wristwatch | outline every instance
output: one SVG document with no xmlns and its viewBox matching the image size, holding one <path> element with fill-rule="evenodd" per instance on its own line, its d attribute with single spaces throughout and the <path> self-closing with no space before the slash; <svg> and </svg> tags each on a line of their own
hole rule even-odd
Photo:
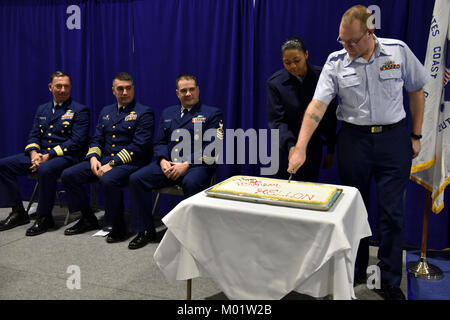
<svg viewBox="0 0 450 320">
<path fill-rule="evenodd" d="M 114 160 L 111 160 L 107 163 L 111 166 L 109 167 L 114 167 L 116 164 Z"/>
<path fill-rule="evenodd" d="M 416 140 L 420 140 L 422 137 L 422 135 L 417 135 L 413 133 L 410 134 L 410 135 L 412 139 Z"/>
</svg>

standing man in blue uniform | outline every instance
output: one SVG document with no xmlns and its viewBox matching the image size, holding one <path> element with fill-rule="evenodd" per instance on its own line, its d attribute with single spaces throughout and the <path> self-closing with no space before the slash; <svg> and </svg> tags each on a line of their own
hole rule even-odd
<svg viewBox="0 0 450 320">
<path fill-rule="evenodd" d="M 279 162 L 280 166 L 278 172 L 275 176 L 280 179 L 286 179 L 290 176 L 287 171 L 289 152 L 294 148 L 300 129 L 299 119 L 302 119 L 305 111 L 314 94 L 318 79 L 322 68 L 308 63 L 309 53 L 303 41 L 295 36 L 285 40 L 281 47 L 281 52 L 284 68 L 274 73 L 267 82 L 267 108 L 269 129 L 279 129 Z M 323 167 L 327 169 L 332 166 L 336 137 L 336 127 L 335 102 L 333 99 L 318 129 L 313 135 L 308 147 L 308 153 L 307 160 L 300 170 L 295 173 L 294 180 L 315 182 L 319 181 L 319 174 L 322 161 L 323 145 L 327 144 L 327 153 L 325 157 Z"/>
<path fill-rule="evenodd" d="M 89 111 L 87 107 L 76 102 L 70 97 L 71 87 L 71 82 L 69 77 L 65 72 L 57 71 L 51 75 L 51 81 L 48 85 L 49 89 L 53 96 L 53 101 L 39 106 L 35 115 L 33 126 L 24 153 L 8 157 L 0 160 L 0 207 L 12 207 L 12 211 L 6 219 L 0 222 L 0 231 L 6 230 L 29 223 L 29 218 L 23 206 L 17 183 L 16 177 L 36 173 L 40 190 L 36 214 L 37 218 L 33 226 L 26 231 L 26 236 L 34 236 L 45 232 L 55 226 L 52 215 L 58 178 L 64 169 L 80 161 L 82 150 L 86 145 L 89 128 Z"/>
<path fill-rule="evenodd" d="M 181 105 L 174 105 L 163 110 L 160 120 L 158 132 L 154 146 L 155 161 L 134 173 L 130 177 L 131 212 L 139 218 L 140 224 L 134 227 L 139 231 L 137 235 L 129 244 L 129 249 L 139 249 L 155 238 L 155 232 L 153 224 L 151 191 L 157 189 L 168 186 L 178 184 L 182 187 L 185 197 L 189 197 L 203 190 L 209 186 L 216 169 L 216 164 L 204 159 L 203 156 L 194 152 L 182 155 L 183 160 L 171 154 L 178 154 L 177 144 L 183 142 L 178 139 L 172 140 L 172 134 L 179 132 L 183 129 L 189 132 L 189 143 L 192 151 L 196 140 L 203 140 L 202 133 L 209 129 L 217 130 L 216 138 L 223 139 L 222 114 L 220 109 L 202 104 L 199 100 L 199 88 L 195 77 L 190 74 L 182 74 L 176 78 L 176 93 Z M 201 161 L 196 161 L 198 157 L 202 157 Z M 203 143 L 202 150 L 207 146 Z M 201 125 L 201 129 L 195 125 Z"/>
<path fill-rule="evenodd" d="M 94 136 L 92 137 L 89 149 L 84 161 L 64 171 L 62 175 L 62 182 L 65 188 L 70 213 L 81 211 L 82 217 L 75 225 L 65 230 L 65 235 L 74 235 L 99 228 L 98 221 L 91 208 L 88 196 L 83 186 L 84 184 L 98 181 L 103 192 L 105 207 L 105 220 L 113 227 L 106 240 L 109 243 L 124 241 L 127 235 L 127 229 L 124 218 L 123 188 L 127 185 L 130 174 L 150 161 L 152 156 L 152 141 L 154 129 L 154 114 L 152 109 L 135 101 L 134 96 L 134 86 L 132 78 L 128 73 L 121 72 L 114 77 L 112 91 L 118 102 L 105 107 L 100 112 Z M 133 215 L 133 227 L 137 217 Z"/>
<path fill-rule="evenodd" d="M 321 74 L 314 97 L 305 114 L 295 150 L 290 159 L 288 172 L 296 172 L 305 160 L 308 142 L 326 110 L 329 102 L 338 94 L 340 101 L 336 117 L 343 121 L 337 144 L 339 174 L 342 183 L 359 189 L 368 208 L 370 182 L 373 176 L 376 182 L 378 197 L 379 245 L 378 256 L 381 273 L 381 292 L 385 299 L 403 300 L 405 297 L 401 289 L 404 212 L 404 196 L 409 178 L 412 159 L 420 153 L 420 142 L 424 108 L 424 96 L 423 87 L 429 80 L 426 70 L 404 42 L 398 40 L 377 38 L 374 34 L 373 20 L 370 12 L 363 5 L 350 8 L 343 16 L 340 25 L 338 41 L 343 45 L 344 49 L 330 54 Z M 358 251 L 355 269 L 355 281 L 365 276 L 368 263 L 369 249 L 368 238 L 361 241 Z M 405 124 L 405 113 L 402 94 L 403 86 L 408 93 L 411 116 L 411 132 L 407 131 Z"/>
</svg>

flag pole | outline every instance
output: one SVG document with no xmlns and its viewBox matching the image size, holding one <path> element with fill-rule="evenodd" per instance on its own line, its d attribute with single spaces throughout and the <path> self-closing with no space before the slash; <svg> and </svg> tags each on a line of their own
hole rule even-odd
<svg viewBox="0 0 450 320">
<path fill-rule="evenodd" d="M 431 200 L 431 191 L 426 190 L 426 195 L 423 226 L 422 241 L 421 253 L 419 261 L 412 261 L 408 263 L 408 269 L 411 275 L 418 279 L 435 281 L 443 279 L 444 276 L 442 270 L 438 267 L 427 262 L 426 254 L 427 246 L 427 239 L 428 225 L 429 211 Z"/>
</svg>

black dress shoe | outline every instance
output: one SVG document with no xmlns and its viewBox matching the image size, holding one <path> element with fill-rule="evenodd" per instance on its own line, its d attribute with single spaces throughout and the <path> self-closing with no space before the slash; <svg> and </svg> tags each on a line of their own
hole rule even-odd
<svg viewBox="0 0 450 320">
<path fill-rule="evenodd" d="M 0 222 L 0 231 L 3 231 L 8 230 L 21 225 L 28 224 L 30 221 L 28 216 L 25 211 L 23 212 L 14 212 L 14 211 L 9 214 L 7 218 L 1 221 Z"/>
<path fill-rule="evenodd" d="M 88 231 L 95 230 L 100 228 L 97 219 L 91 219 L 89 220 L 82 217 L 75 225 L 71 227 L 66 229 L 63 233 L 68 236 L 73 235 L 80 234 Z"/>
<path fill-rule="evenodd" d="M 132 250 L 141 248 L 151 241 L 154 241 L 156 238 L 156 233 L 154 229 L 152 229 L 147 231 L 141 232 L 139 232 L 135 238 L 129 243 L 128 248 Z"/>
<path fill-rule="evenodd" d="M 55 226 L 54 221 L 52 216 L 45 216 L 41 217 L 38 217 L 32 227 L 28 228 L 26 232 L 26 236 L 35 236 L 44 233 L 48 231 L 48 229 L 56 227 Z"/>
<path fill-rule="evenodd" d="M 111 232 L 108 235 L 106 239 L 106 242 L 111 243 L 120 242 L 125 240 L 127 236 L 124 228 L 115 228 L 113 227 Z"/>
<path fill-rule="evenodd" d="M 381 289 L 377 289 L 375 290 L 380 296 L 384 298 L 384 300 L 406 300 L 405 296 L 400 288 L 398 287 L 387 284 L 381 284 Z"/>
</svg>

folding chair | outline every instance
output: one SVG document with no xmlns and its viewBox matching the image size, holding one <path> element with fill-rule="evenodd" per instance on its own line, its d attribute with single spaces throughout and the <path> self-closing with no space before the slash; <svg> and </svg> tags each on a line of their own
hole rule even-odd
<svg viewBox="0 0 450 320">
<path fill-rule="evenodd" d="M 33 203 L 36 202 L 36 194 L 39 187 L 39 182 L 37 179 L 37 175 L 38 174 L 35 173 L 28 175 L 28 178 L 37 180 L 36 181 L 36 182 L 26 210 L 26 213 L 29 214 L 29 212 Z M 56 196 L 59 202 L 60 207 L 63 208 L 61 197 L 61 193 L 62 193 L 66 192 L 63 190 L 56 190 Z M 70 213 L 68 212 L 65 219 L 64 225 L 67 225 Z M 57 182 L 61 182 L 61 178 L 57 178 Z"/>
<path fill-rule="evenodd" d="M 28 178 L 36 180 L 36 182 L 31 196 L 28 205 L 26 209 L 26 213 L 29 214 L 29 210 L 30 210 L 33 203 L 36 202 L 36 195 L 39 185 L 39 181 L 38 183 L 37 178 L 37 174 L 29 174 Z M 97 203 L 97 198 L 99 191 L 100 187 L 98 183 L 99 182 L 95 182 L 91 183 L 92 192 L 91 201 L 91 206 L 94 210 L 99 208 L 98 201 Z M 56 196 L 59 202 L 60 207 L 63 208 L 63 206 L 61 198 L 61 193 L 65 193 L 65 190 L 57 190 L 56 192 Z M 68 210 L 65 220 L 64 225 L 67 225 L 69 221 L 70 213 Z M 61 178 L 57 178 L 57 182 L 61 182 Z"/>
<path fill-rule="evenodd" d="M 156 197 L 154 205 L 152 211 L 152 215 L 154 218 L 157 208 L 157 207 L 159 200 L 161 194 L 165 194 L 170 196 L 169 199 L 171 207 L 172 208 L 174 207 L 173 196 L 184 196 L 184 194 L 181 186 L 179 185 L 175 185 L 166 187 L 154 190 L 155 193 L 156 191 Z M 216 184 L 216 175 L 214 174 L 211 178 L 210 186 Z"/>
<path fill-rule="evenodd" d="M 169 199 L 171 207 L 172 208 L 174 207 L 173 198 L 173 196 L 184 196 L 184 194 L 181 186 L 177 185 L 172 185 L 174 186 L 164 187 L 153 191 L 156 192 L 156 197 L 154 205 L 152 211 L 152 216 L 155 217 L 155 213 L 157 209 L 158 201 L 159 203 L 159 198 L 161 194 L 166 194 L 170 196 Z M 191 300 L 192 292 L 192 279 L 188 279 L 187 281 L 186 294 L 186 298 L 187 300 Z M 216 175 L 214 174 L 211 178 L 210 186 L 212 186 L 217 183 L 216 182 Z"/>
</svg>

